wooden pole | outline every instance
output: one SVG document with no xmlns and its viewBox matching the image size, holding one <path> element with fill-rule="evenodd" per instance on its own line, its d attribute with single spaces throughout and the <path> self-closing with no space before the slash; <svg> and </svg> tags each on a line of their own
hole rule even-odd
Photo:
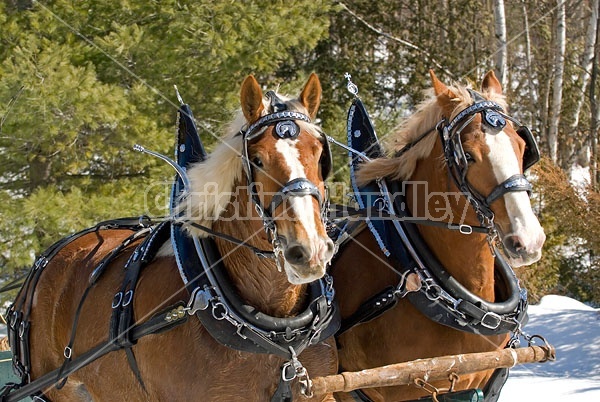
<svg viewBox="0 0 600 402">
<path fill-rule="evenodd" d="M 451 373 L 462 375 L 492 369 L 513 367 L 518 364 L 549 361 L 555 358 L 555 347 L 550 346 L 532 346 L 515 349 L 510 348 L 492 352 L 474 353 L 422 359 L 354 372 L 344 372 L 340 374 L 323 377 L 314 378 L 312 389 L 315 394 L 323 394 L 335 392 L 349 392 L 357 389 L 389 386 L 408 385 L 413 384 L 415 379 L 421 378 L 428 382 L 447 380 Z"/>
</svg>

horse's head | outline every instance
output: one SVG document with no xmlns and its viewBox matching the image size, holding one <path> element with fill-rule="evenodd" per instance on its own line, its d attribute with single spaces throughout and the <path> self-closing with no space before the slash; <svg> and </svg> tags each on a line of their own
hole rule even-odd
<svg viewBox="0 0 600 402">
<path fill-rule="evenodd" d="M 540 159 L 534 137 L 529 130 L 504 112 L 503 88 L 492 71 L 484 76 L 480 93 L 462 88 L 448 88 L 431 72 L 434 91 L 447 123 L 440 128 L 447 163 L 453 178 L 460 191 L 467 194 L 481 221 L 495 223 L 502 242 L 512 265 L 517 266 L 527 265 L 539 260 L 545 239 L 544 231 L 532 210 L 529 197 L 531 186 L 523 173 Z"/>
<path fill-rule="evenodd" d="M 328 201 L 324 182 L 331 168 L 331 158 L 328 144 L 322 133 L 312 122 L 316 115 L 320 104 L 321 86 L 317 76 L 312 74 L 298 98 L 294 99 L 283 98 L 271 91 L 267 93 L 266 101 L 257 80 L 252 75 L 246 78 L 241 89 L 241 103 L 246 125 L 241 134 L 243 138 L 242 163 L 245 173 L 245 177 L 256 211 L 262 219 L 268 234 L 275 247 L 281 249 L 285 261 L 284 267 L 288 280 L 294 284 L 308 283 L 325 275 L 326 266 L 333 256 L 334 244 L 327 236 L 324 221 L 324 214 Z"/>
</svg>

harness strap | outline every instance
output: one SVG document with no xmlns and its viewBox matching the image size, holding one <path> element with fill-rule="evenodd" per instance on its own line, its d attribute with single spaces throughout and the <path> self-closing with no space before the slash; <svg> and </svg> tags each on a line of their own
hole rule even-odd
<svg viewBox="0 0 600 402">
<path fill-rule="evenodd" d="M 115 294 L 112 305 L 113 311 L 110 326 L 110 339 L 118 343 L 123 347 L 130 347 L 134 345 L 129 336 L 133 315 L 133 304 L 134 294 L 141 270 L 153 259 L 157 251 L 158 247 L 153 247 L 153 245 L 164 243 L 170 236 L 170 221 L 164 221 L 153 229 L 151 233 L 136 249 L 125 266 L 125 276 L 120 291 Z"/>
<path fill-rule="evenodd" d="M 375 218 L 379 220 L 384 219 L 395 220 L 407 223 L 418 224 L 428 226 L 433 226 L 445 228 L 451 230 L 457 230 L 464 234 L 470 234 L 474 232 L 485 234 L 489 234 L 489 228 L 482 226 L 474 226 L 470 225 L 437 221 L 421 218 L 417 218 L 390 213 L 377 207 L 355 208 L 336 205 L 330 209 L 329 219 L 332 220 L 344 218 Z"/>
<path fill-rule="evenodd" d="M 276 209 L 287 199 L 291 197 L 299 197 L 309 195 L 315 198 L 321 207 L 323 204 L 323 198 L 318 187 L 309 180 L 305 178 L 297 178 L 290 181 L 280 190 L 273 197 L 270 204 L 267 209 L 270 216 L 274 215 Z"/>
<path fill-rule="evenodd" d="M 489 205 L 497 199 L 504 195 L 505 193 L 512 192 L 526 191 L 527 193 L 531 194 L 533 188 L 531 184 L 523 174 L 517 174 L 510 177 L 500 184 L 496 186 L 485 200 L 485 204 Z"/>
<path fill-rule="evenodd" d="M 0 393 L 0 402 L 15 402 L 49 387 L 78 370 L 84 367 L 103 356 L 111 352 L 121 349 L 122 347 L 113 341 L 109 340 L 68 361 L 63 367 L 54 370 L 26 384 L 20 384 L 8 383 Z M 132 328 L 130 332 L 132 341 L 136 341 L 141 338 L 147 335 L 159 333 L 180 325 L 186 322 L 188 318 L 188 314 L 174 317 L 170 312 L 186 305 L 180 302 L 172 306 L 164 312 L 158 314 L 147 321 Z"/>
<path fill-rule="evenodd" d="M 109 329 L 109 340 L 116 343 L 125 350 L 130 367 L 145 393 L 147 391 L 143 380 L 134 354 L 132 348 L 136 342 L 131 336 L 131 330 L 134 319 L 133 304 L 134 294 L 141 271 L 150 262 L 154 259 L 160 245 L 167 241 L 170 235 L 170 221 L 164 221 L 154 228 L 150 234 L 136 249 L 125 266 L 126 274 L 120 291 L 115 295 L 112 305 L 113 311 L 111 317 Z"/>
<path fill-rule="evenodd" d="M 129 365 L 142 388 L 145 394 L 146 392 L 147 395 L 147 390 L 137 363 L 132 347 L 126 347 L 125 350 Z"/>
<path fill-rule="evenodd" d="M 395 306 L 398 300 L 395 294 L 396 287 L 390 286 L 384 289 L 361 304 L 357 310 L 350 316 L 342 320 L 340 328 L 336 334 L 336 338 L 348 330 L 361 323 L 364 323 L 372 320 Z"/>
<path fill-rule="evenodd" d="M 484 402 L 497 402 L 500 396 L 500 393 L 509 376 L 509 368 L 500 368 L 496 369 L 484 387 L 483 391 L 484 397 Z"/>
<path fill-rule="evenodd" d="M 62 367 L 72 358 L 72 348 L 75 340 L 78 323 L 81 315 L 81 311 L 84 304 L 90 291 L 96 283 L 98 279 L 108 265 L 118 254 L 135 240 L 148 234 L 149 230 L 148 228 L 144 228 L 129 236 L 106 256 L 102 260 L 90 276 L 89 282 L 79 302 L 73 321 L 70 338 L 64 352 L 65 360 Z M 65 385 L 68 378 L 65 376 L 61 382 L 55 386 L 57 389 L 61 389 Z"/>
<path fill-rule="evenodd" d="M 89 255 L 91 255 L 102 245 L 103 239 L 99 234 L 101 230 L 110 229 L 120 229 L 136 231 L 141 228 L 148 227 L 153 222 L 146 216 L 131 218 L 123 218 L 104 221 L 92 227 L 88 228 L 57 241 L 40 255 L 29 272 L 22 287 L 13 304 L 9 309 L 7 314 L 8 322 L 8 333 L 9 343 L 13 352 L 13 368 L 16 375 L 20 377 L 22 382 L 28 381 L 30 370 L 29 339 L 30 317 L 33 295 L 42 272 L 47 265 L 58 252 L 72 242 L 90 233 L 96 233 L 99 242 Z"/>
<path fill-rule="evenodd" d="M 241 240 L 223 233 L 217 232 L 208 227 L 199 224 L 194 222 L 186 222 L 190 225 L 207 233 L 212 236 L 222 239 L 237 245 L 246 247 L 253 251 L 257 256 L 264 258 L 271 258 L 273 259 L 277 257 L 274 252 L 260 249 L 251 245 L 246 242 L 249 240 Z"/>
<path fill-rule="evenodd" d="M 358 390 L 354 390 L 349 393 L 355 402 L 374 402 L 360 389 L 356 389 Z"/>
<path fill-rule="evenodd" d="M 272 396 L 270 402 L 292 402 L 293 398 L 293 395 L 291 387 L 291 381 L 284 380 L 283 375 L 280 378 L 278 385 L 275 392 Z"/>
</svg>

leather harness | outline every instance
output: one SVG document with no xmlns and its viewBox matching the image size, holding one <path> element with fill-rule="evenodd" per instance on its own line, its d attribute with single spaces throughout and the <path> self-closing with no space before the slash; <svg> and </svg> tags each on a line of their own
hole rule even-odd
<svg viewBox="0 0 600 402">
<path fill-rule="evenodd" d="M 122 349 L 126 351 L 129 363 L 141 386 L 145 389 L 132 348 L 141 337 L 165 331 L 186 322 L 191 315 L 196 315 L 208 332 L 220 343 L 228 347 L 252 353 L 269 353 L 288 359 L 283 365 L 280 382 L 272 401 L 292 401 L 291 380 L 298 377 L 302 386 L 309 387 L 306 371 L 297 358 L 304 349 L 333 335 L 339 327 L 339 313 L 333 300 L 334 295 L 331 277 L 327 276 L 309 285 L 310 302 L 304 312 L 295 317 L 283 318 L 269 316 L 244 303 L 231 286 L 213 239 L 190 237 L 183 232 L 182 225 L 168 220 L 155 224 L 143 217 L 107 221 L 57 242 L 40 256 L 28 276 L 16 301 L 8 311 L 9 327 L 9 340 L 13 354 L 13 366 L 22 383 L 7 384 L 0 392 L 0 402 L 12 402 L 34 394 L 40 401 L 46 398 L 39 391 L 54 384 L 60 388 L 72 373 L 108 353 Z M 65 349 L 65 360 L 62 366 L 32 381 L 30 377 L 29 333 L 31 304 L 37 282 L 45 266 L 66 245 L 85 235 L 105 229 L 129 229 L 133 233 L 104 258 L 93 271 L 76 313 L 69 343 Z M 88 292 L 101 277 L 109 263 L 130 245 L 143 238 L 125 265 L 125 276 L 121 286 L 113 298 L 108 340 L 78 356 L 71 356 L 79 314 Z M 190 301 L 175 304 L 141 324 L 135 325 L 133 305 L 136 286 L 142 270 L 152 261 L 161 245 L 170 238 L 182 279 L 190 294 Z M 178 95 L 181 105 L 178 115 L 178 132 L 176 154 L 178 167 L 183 168 L 206 159 L 207 155 L 198 135 L 191 111 Z M 317 198 L 320 205 L 326 204 L 319 192 L 317 197 L 312 189 L 314 185 L 305 179 L 301 184 L 298 180 L 288 183 L 280 193 L 279 204 L 287 197 L 309 195 Z M 290 122 L 301 115 L 296 112 L 275 112 L 273 116 L 264 118 L 255 123 L 253 130 L 278 122 Z M 174 182 L 171 201 L 173 208 L 185 189 L 184 177 L 177 176 Z M 323 174 L 329 173 L 331 160 L 328 147 L 324 149 L 325 159 L 321 161 Z"/>
<path fill-rule="evenodd" d="M 351 164 L 351 181 L 359 210 L 346 212 L 349 216 L 366 215 L 367 226 L 374 236 L 383 253 L 390 259 L 399 273 L 399 285 L 384 289 L 364 302 L 351 316 L 343 320 L 338 336 L 356 325 L 372 320 L 395 306 L 400 299 L 405 297 L 426 316 L 439 323 L 459 330 L 485 335 L 493 335 L 512 332 L 513 336 L 509 345 L 513 343 L 527 320 L 527 295 L 525 289 L 520 288 L 516 275 L 500 253 L 495 253 L 497 281 L 505 286 L 508 296 L 502 303 L 490 303 L 471 293 L 450 275 L 433 255 L 419 233 L 416 224 L 435 224 L 439 223 L 413 219 L 407 209 L 400 182 L 388 182 L 384 179 L 359 187 L 356 182 L 355 174 L 361 162 L 384 155 L 367 112 L 359 97 L 353 92 L 355 96 L 348 113 L 348 147 Z M 446 162 L 457 185 L 466 194 L 482 223 L 481 227 L 445 224 L 448 229 L 458 230 L 467 235 L 474 232 L 494 234 L 493 217 L 488 205 L 508 191 L 531 191 L 531 186 L 524 176 L 512 177 L 499 185 L 486 198 L 475 192 L 466 180 L 467 163 L 460 139 L 460 131 L 480 112 L 483 116 L 484 123 L 498 128 L 506 124 L 504 119 L 511 120 L 519 126 L 518 133 L 526 142 L 526 154 L 524 160 L 524 169 L 539 161 L 539 152 L 533 136 L 514 119 L 504 114 L 499 105 L 484 99 L 473 91 L 474 103 L 449 122 L 444 121 L 422 135 L 398 153 L 397 158 L 434 130 L 438 131 L 443 145 Z M 508 375 L 508 369 L 498 369 L 485 386 L 485 402 L 495 402 Z M 406 284 L 409 275 L 416 275 L 421 285 L 418 291 L 408 290 Z M 359 390 L 350 394 L 358 401 L 371 401 L 364 393 Z M 339 218 L 336 225 L 345 226 L 347 221 Z"/>
</svg>

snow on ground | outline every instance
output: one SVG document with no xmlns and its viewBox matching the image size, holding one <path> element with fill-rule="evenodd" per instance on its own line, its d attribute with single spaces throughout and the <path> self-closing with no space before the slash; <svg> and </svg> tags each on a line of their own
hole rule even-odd
<svg viewBox="0 0 600 402">
<path fill-rule="evenodd" d="M 544 402 L 600 402 L 600 309 L 595 309 L 572 299 L 561 296 L 544 296 L 539 305 L 532 305 L 529 309 L 530 321 L 523 330 L 530 335 L 537 334 L 544 336 L 556 349 L 557 361 L 538 364 L 525 364 L 512 369 L 508 380 L 501 394 L 499 402 L 539 401 Z"/>
<path fill-rule="evenodd" d="M 512 368 L 510 376 L 501 394 L 499 402 L 528 402 L 532 401 L 549 402 L 600 402 L 600 309 L 595 309 L 569 298 L 561 296 L 544 296 L 539 305 L 530 305 L 529 310 L 530 319 L 524 331 L 531 335 L 536 334 L 544 336 L 556 349 L 557 357 L 556 361 L 539 364 L 526 364 Z M 0 335 L 6 327 L 0 324 Z"/>
</svg>

